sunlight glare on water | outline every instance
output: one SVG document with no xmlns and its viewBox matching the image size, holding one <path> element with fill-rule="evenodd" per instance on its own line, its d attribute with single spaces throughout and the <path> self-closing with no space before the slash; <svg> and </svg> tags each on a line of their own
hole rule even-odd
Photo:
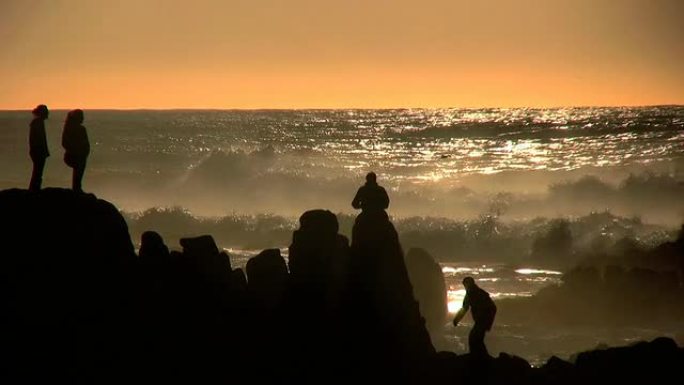
<svg viewBox="0 0 684 385">
<path fill-rule="evenodd" d="M 540 289 L 546 286 L 560 283 L 562 273 L 558 271 L 533 268 L 524 268 L 516 269 L 504 264 L 489 264 L 485 265 L 474 263 L 443 263 L 442 269 L 447 287 L 447 304 L 449 313 L 453 314 L 460 310 L 466 293 L 462 285 L 462 279 L 467 276 L 473 276 L 479 286 L 489 293 L 494 300 L 518 297 L 530 297 Z"/>
</svg>

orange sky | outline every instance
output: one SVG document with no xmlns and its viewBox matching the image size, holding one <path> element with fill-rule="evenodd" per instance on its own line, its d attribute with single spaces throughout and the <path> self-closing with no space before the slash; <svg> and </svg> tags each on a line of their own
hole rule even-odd
<svg viewBox="0 0 684 385">
<path fill-rule="evenodd" d="M 0 109 L 24 109 L 43 102 L 54 108 L 269 108 L 542 106 L 684 104 L 684 0 L 381 0 L 247 0 L 243 1 L 59 0 L 0 0 Z"/>
</svg>

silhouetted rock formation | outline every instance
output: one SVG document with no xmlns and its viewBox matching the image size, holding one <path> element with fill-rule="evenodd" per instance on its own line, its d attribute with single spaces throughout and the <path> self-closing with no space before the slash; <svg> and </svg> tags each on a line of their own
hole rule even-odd
<svg viewBox="0 0 684 385">
<path fill-rule="evenodd" d="M 291 357 L 288 370 L 299 380 L 315 382 L 330 373 L 341 373 L 335 382 L 345 382 L 344 378 L 348 354 L 354 354 L 348 349 L 347 330 L 344 324 L 345 316 L 343 308 L 347 281 L 349 254 L 348 240 L 337 232 L 339 228 L 336 216 L 328 210 L 312 210 L 304 213 L 299 220 L 299 229 L 294 231 L 289 249 L 290 286 L 288 296 L 288 328 L 291 332 L 288 339 Z M 338 329 L 338 334 L 329 332 Z"/>
<path fill-rule="evenodd" d="M 413 287 L 413 292 L 416 300 L 418 301 L 421 314 L 425 318 L 426 326 L 432 337 L 433 342 L 440 337 L 447 320 L 447 289 L 441 267 L 432 257 L 428 252 L 420 248 L 411 248 L 406 255 L 406 265 L 411 283 Z"/>
<path fill-rule="evenodd" d="M 541 368 L 533 368 L 522 358 L 502 353 L 496 358 L 484 363 L 473 359 L 469 355 L 457 356 L 452 353 L 441 352 L 438 356 L 438 365 L 442 383 L 475 384 L 557 384 L 564 385 L 579 384 L 594 385 L 617 384 L 663 384 L 680 382 L 680 369 L 684 361 L 684 349 L 678 347 L 670 338 L 659 338 L 649 342 L 640 342 L 630 346 L 588 351 L 578 354 L 572 363 L 552 356 Z"/>
<path fill-rule="evenodd" d="M 145 231 L 141 237 L 141 245 L 139 251 L 139 256 L 141 260 L 150 261 L 150 263 L 161 263 L 169 258 L 170 256 L 169 250 L 160 234 L 154 231 Z"/>
<path fill-rule="evenodd" d="M 505 299 L 497 302 L 504 322 L 520 322 L 531 326 L 560 327 L 584 325 L 593 326 L 623 326 L 653 328 L 669 328 L 673 325 L 680 325 L 684 320 L 684 289 L 675 272 L 661 272 L 640 268 L 627 269 L 620 266 L 611 265 L 601 269 L 592 266 L 576 268 L 564 274 L 562 285 L 545 287 L 532 297 L 517 299 Z"/>
<path fill-rule="evenodd" d="M 258 254 L 257 256 L 250 258 L 246 265 L 246 269 L 250 302 L 255 312 L 259 313 L 260 317 L 269 318 L 275 315 L 282 308 L 285 295 L 287 290 L 289 278 L 287 266 L 285 260 L 281 255 L 279 249 L 267 249 Z"/>
<path fill-rule="evenodd" d="M 350 285 L 353 313 L 357 318 L 352 320 L 364 344 L 358 348 L 361 368 L 378 376 L 377 380 L 388 377 L 395 381 L 411 382 L 426 378 L 432 371 L 431 364 L 435 352 L 418 305 L 413 296 L 413 290 L 404 261 L 404 255 L 395 229 L 384 211 L 361 212 L 353 226 L 352 253 L 350 275 Z M 372 367 L 366 366 L 372 363 Z"/>
<path fill-rule="evenodd" d="M 0 191 L 0 304 L 2 312 L 0 319 L 0 382 L 9 383 L 276 383 L 539 384 L 657 383 L 674 382 L 684 359 L 683 351 L 668 339 L 579 354 L 574 364 L 553 357 L 542 368 L 532 368 L 524 359 L 504 354 L 490 360 L 473 360 L 470 356 L 434 351 L 416 302 L 394 226 L 384 213 L 358 216 L 352 246 L 338 232 L 337 217 L 328 211 L 315 210 L 304 213 L 290 245 L 290 274 L 278 249 L 265 250 L 247 263 L 248 282 L 240 269 L 232 269 L 229 256 L 219 249 L 211 236 L 181 239 L 182 252 L 169 251 L 159 233 L 145 232 L 137 260 L 124 220 L 114 206 L 91 195 L 60 189 L 48 189 L 39 192 L 12 190 Z M 604 277 L 606 285 L 620 285 L 624 277 L 617 269 Z M 582 277 L 593 282 L 595 274 L 587 271 Z M 655 278 L 645 273 L 642 278 L 650 281 Z"/>
<path fill-rule="evenodd" d="M 283 330 L 287 327 L 287 309 L 285 301 L 289 285 L 289 276 L 286 263 L 279 249 L 267 249 L 247 261 L 246 269 L 248 282 L 248 309 L 249 323 L 248 327 L 240 332 L 247 333 L 247 344 L 245 354 L 251 363 L 257 364 L 252 367 L 247 379 L 252 383 L 271 383 L 282 382 L 287 372 L 287 366 L 286 362 L 289 353 L 286 349 L 286 336 L 291 332 Z"/>
<path fill-rule="evenodd" d="M 25 383 L 71 383 L 75 376 L 84 382 L 101 382 L 103 377 L 114 380 L 121 364 L 127 360 L 130 339 L 128 332 L 132 324 L 133 286 L 135 255 L 125 221 L 114 206 L 89 194 L 78 194 L 68 190 L 50 188 L 35 192 L 14 189 L 0 192 L 0 244 L 2 248 L 0 263 L 0 306 L 2 314 L 0 318 L 0 356 L 4 357 L 0 365 L 0 383 L 15 383 L 18 378 Z"/>
</svg>

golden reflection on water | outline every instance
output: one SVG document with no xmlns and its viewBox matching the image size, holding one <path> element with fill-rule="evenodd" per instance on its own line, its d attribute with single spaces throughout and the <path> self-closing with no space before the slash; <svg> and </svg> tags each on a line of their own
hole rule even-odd
<svg viewBox="0 0 684 385">
<path fill-rule="evenodd" d="M 449 314 L 454 314 L 460 310 L 466 293 L 460 281 L 467 276 L 473 276 L 479 286 L 488 292 L 494 300 L 505 298 L 526 297 L 532 296 L 536 291 L 545 286 L 558 283 L 562 275 L 560 271 L 532 268 L 533 267 L 515 269 L 502 264 L 495 264 L 489 265 L 461 263 L 463 264 L 446 264 L 441 267 L 447 284 L 447 305 Z"/>
</svg>

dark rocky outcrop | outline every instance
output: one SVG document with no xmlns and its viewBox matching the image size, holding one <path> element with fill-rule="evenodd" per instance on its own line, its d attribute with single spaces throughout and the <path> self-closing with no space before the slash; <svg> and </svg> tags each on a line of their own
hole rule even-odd
<svg viewBox="0 0 684 385">
<path fill-rule="evenodd" d="M 383 374 L 374 380 L 388 379 L 392 381 L 405 381 L 412 382 L 427 378 L 432 372 L 432 362 L 435 352 L 413 293 L 397 232 L 384 211 L 366 211 L 359 214 L 352 230 L 352 238 L 350 269 L 350 289 L 353 309 L 352 313 L 356 318 L 351 321 L 355 327 L 362 345 L 358 347 L 361 368 L 371 373 Z M 363 367 L 372 363 L 371 367 Z"/>
<path fill-rule="evenodd" d="M 10 190 L 0 192 L 0 355 L 0 382 L 5 383 L 291 383 L 536 384 L 674 383 L 684 362 L 684 352 L 671 340 L 663 338 L 626 347 L 596 350 L 579 354 L 573 364 L 553 357 L 542 368 L 533 368 L 519 357 L 502 354 L 490 360 L 434 350 L 417 302 L 394 226 L 383 212 L 361 214 L 354 225 L 352 245 L 339 233 L 336 215 L 322 209 L 303 213 L 289 249 L 289 271 L 278 249 L 265 250 L 247 263 L 247 278 L 241 269 L 232 269 L 229 255 L 219 249 L 211 236 L 181 239 L 182 251 L 169 251 L 160 235 L 149 231 L 142 238 L 140 256 L 136 257 L 124 220 L 114 206 L 93 196 L 60 189 L 48 189 L 37 192 Z"/>
<path fill-rule="evenodd" d="M 444 326 L 447 321 L 447 290 L 445 280 L 440 266 L 425 249 L 418 248 L 411 248 L 406 255 L 406 264 L 410 280 L 412 284 L 415 298 L 419 303 L 420 311 L 426 322 L 426 326 L 432 337 L 433 341 L 441 336 Z"/>
<path fill-rule="evenodd" d="M 681 382 L 681 368 L 684 363 L 684 349 L 677 347 L 674 341 L 668 338 L 659 338 L 649 342 L 641 342 L 628 346 L 595 350 L 579 353 L 571 363 L 552 356 L 541 368 L 533 368 L 522 358 L 502 353 L 497 357 L 485 361 L 477 360 L 469 355 L 458 356 L 452 353 L 440 352 L 437 359 L 440 375 L 440 383 L 477 384 L 500 384 L 561 385 L 580 384 L 591 385 L 620 384 L 664 384 Z"/>
<path fill-rule="evenodd" d="M 72 382 L 74 374 L 85 381 L 101 378 L 102 373 L 118 373 L 116 368 L 127 360 L 130 327 L 133 321 L 131 316 L 134 300 L 134 269 L 136 258 L 125 221 L 114 206 L 89 194 L 81 194 L 68 190 L 50 188 L 35 192 L 15 189 L 0 192 L 0 326 L 0 356 L 5 357 L 0 363 L 0 375 L 11 383 L 18 378 L 27 383 L 50 383 Z"/>
<path fill-rule="evenodd" d="M 304 213 L 299 220 L 299 229 L 294 231 L 289 251 L 290 283 L 287 298 L 287 326 L 290 331 L 286 345 L 290 347 L 288 367 L 294 378 L 308 382 L 316 382 L 332 373 L 340 373 L 335 382 L 344 383 L 352 376 L 347 365 L 349 357 L 355 353 L 350 350 L 349 339 L 351 335 L 347 326 L 346 292 L 349 261 L 349 243 L 346 237 L 338 234 L 339 227 L 336 216 L 328 210 L 312 210 Z"/>
<path fill-rule="evenodd" d="M 258 254 L 257 256 L 250 258 L 246 265 L 246 269 L 248 284 L 248 290 L 250 303 L 254 311 L 258 313 L 260 317 L 269 319 L 279 313 L 283 306 L 283 302 L 286 294 L 289 280 L 289 275 L 287 265 L 284 258 L 282 257 L 279 249 L 267 249 Z"/>
</svg>

